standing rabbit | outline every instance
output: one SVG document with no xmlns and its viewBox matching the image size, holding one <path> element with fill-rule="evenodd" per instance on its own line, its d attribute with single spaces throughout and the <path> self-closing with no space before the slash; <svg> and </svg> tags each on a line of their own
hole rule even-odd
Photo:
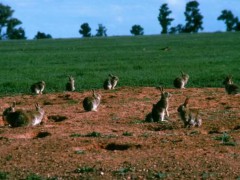
<svg viewBox="0 0 240 180">
<path fill-rule="evenodd" d="M 182 121 L 183 121 L 185 129 L 187 127 L 200 127 L 202 124 L 202 119 L 200 118 L 199 111 L 198 109 L 190 109 L 189 106 L 189 98 L 186 98 L 184 103 L 183 104 L 179 106 L 177 110 L 180 116 Z"/>
<path fill-rule="evenodd" d="M 36 110 L 24 111 L 26 110 L 15 110 L 15 106 L 11 109 L 13 110 L 6 113 L 5 114 L 5 121 L 12 127 L 32 126 L 35 126 L 41 123 L 43 119 L 45 111 L 38 105 L 40 104 L 35 104 Z"/>
<path fill-rule="evenodd" d="M 90 96 L 85 98 L 84 97 L 83 103 L 83 107 L 85 111 L 97 111 L 97 109 L 100 104 L 101 99 L 101 95 L 100 94 L 96 94 L 94 90 L 92 90 L 92 94 L 93 93 L 91 97 Z"/>
<path fill-rule="evenodd" d="M 164 120 L 165 116 L 165 112 L 168 118 L 169 116 L 168 108 L 169 106 L 169 99 L 171 96 L 171 94 L 167 92 L 164 92 L 162 87 L 159 88 L 161 92 L 161 97 L 159 101 L 158 100 L 157 104 L 153 104 L 152 110 L 153 111 L 146 116 L 146 120 L 147 122 L 151 122 L 166 121 Z"/>
<path fill-rule="evenodd" d="M 108 79 L 105 80 L 103 86 L 105 90 L 114 89 L 116 86 L 119 80 L 119 78 L 118 77 L 111 74 L 110 73 Z"/>
<path fill-rule="evenodd" d="M 75 81 L 73 77 L 72 76 L 68 76 L 69 78 L 69 80 L 66 84 L 66 91 L 75 91 Z"/>
<path fill-rule="evenodd" d="M 181 77 L 177 77 L 174 81 L 173 83 L 175 88 L 181 88 L 182 89 L 183 87 L 184 89 L 189 79 L 189 75 L 181 71 Z"/>
<path fill-rule="evenodd" d="M 233 84 L 232 77 L 233 76 L 227 76 L 223 82 L 223 85 L 225 85 L 225 89 L 228 94 L 238 94 L 239 92 L 239 87 L 237 85 Z"/>
<path fill-rule="evenodd" d="M 44 81 L 40 81 L 40 82 L 35 83 L 31 85 L 31 92 L 37 94 L 42 94 L 44 90 L 46 85 Z"/>
</svg>

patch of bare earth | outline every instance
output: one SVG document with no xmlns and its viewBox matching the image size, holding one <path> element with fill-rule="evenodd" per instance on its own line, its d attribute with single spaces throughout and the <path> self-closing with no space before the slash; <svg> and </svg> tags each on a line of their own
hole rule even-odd
<svg viewBox="0 0 240 180">
<path fill-rule="evenodd" d="M 8 107 L 13 101 L 17 101 L 17 107 L 24 109 L 33 109 L 36 102 L 42 105 L 46 112 L 43 124 L 35 127 L 10 128 L 3 125 L 0 129 L 0 173 L 7 172 L 10 179 L 23 179 L 33 173 L 44 178 L 69 179 L 89 178 L 94 179 L 155 179 L 159 178 L 172 179 L 235 179 L 240 177 L 240 96 L 227 95 L 222 88 L 204 88 L 200 89 L 192 88 L 180 90 L 176 89 L 165 89 L 172 94 L 169 108 L 170 116 L 167 122 L 161 123 L 144 123 L 145 116 L 151 111 L 152 105 L 160 99 L 160 91 L 153 87 L 140 88 L 122 87 L 112 91 L 98 90 L 102 95 L 102 102 L 97 112 L 85 112 L 81 104 L 84 97 L 91 95 L 91 91 L 81 93 L 75 92 L 69 93 L 46 94 L 39 96 L 26 95 L 0 98 L 1 111 Z M 190 106 L 201 109 L 201 114 L 203 121 L 202 127 L 186 129 L 178 116 L 177 107 L 184 102 L 186 96 L 191 97 Z M 227 134 L 228 140 L 223 139 Z"/>
</svg>

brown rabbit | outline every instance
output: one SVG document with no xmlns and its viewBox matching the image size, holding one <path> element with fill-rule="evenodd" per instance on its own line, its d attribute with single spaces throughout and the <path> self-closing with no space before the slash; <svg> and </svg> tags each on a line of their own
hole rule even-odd
<svg viewBox="0 0 240 180">
<path fill-rule="evenodd" d="M 35 83 L 31 85 L 31 92 L 37 94 L 42 94 L 44 90 L 46 85 L 44 81 L 40 81 L 40 82 Z"/>
<path fill-rule="evenodd" d="M 232 95 L 239 94 L 239 87 L 233 83 L 232 78 L 232 76 L 227 76 L 223 82 L 223 85 L 225 85 L 225 89 L 228 94 L 234 94 Z"/>
<path fill-rule="evenodd" d="M 147 115 L 145 120 L 148 122 L 151 122 L 166 121 L 164 120 L 165 116 L 165 112 L 168 118 L 169 116 L 168 108 L 169 106 L 169 99 L 171 96 L 171 94 L 167 92 L 164 92 L 162 87 L 159 87 L 159 88 L 161 92 L 161 96 L 160 100 L 156 103 L 158 104 L 153 104 L 152 111 L 152 112 Z"/>
<path fill-rule="evenodd" d="M 43 119 L 44 113 L 45 113 L 43 109 L 37 104 L 35 105 L 36 109 L 37 110 L 24 111 L 26 110 L 15 110 L 15 104 L 13 108 L 13 105 L 12 108 L 10 106 L 11 111 L 5 111 L 5 119 L 4 121 L 12 127 L 32 126 L 35 126 L 41 123 Z"/>
<path fill-rule="evenodd" d="M 199 111 L 198 109 L 190 109 L 189 106 L 189 98 L 186 98 L 184 103 L 183 104 L 179 106 L 177 110 L 180 116 L 182 121 L 183 121 L 185 129 L 187 127 L 200 127 L 202 124 L 202 119 L 200 118 Z"/>
<path fill-rule="evenodd" d="M 175 88 L 181 88 L 182 89 L 183 87 L 184 89 L 189 79 L 189 75 L 181 71 L 181 77 L 177 77 L 174 81 L 173 83 Z"/>
<path fill-rule="evenodd" d="M 110 73 L 108 79 L 105 80 L 103 86 L 103 87 L 105 90 L 114 89 L 116 86 L 119 80 L 119 78 L 118 77 L 111 74 Z"/>
<path fill-rule="evenodd" d="M 100 94 L 96 94 L 94 90 L 92 90 L 92 94 L 93 93 L 91 97 L 90 96 L 85 98 L 84 97 L 83 103 L 83 107 L 85 111 L 97 111 L 97 109 L 100 104 L 101 99 L 101 95 Z"/>
<path fill-rule="evenodd" d="M 75 91 L 75 81 L 73 77 L 72 76 L 68 76 L 69 78 L 69 82 L 66 83 L 66 91 Z"/>
</svg>

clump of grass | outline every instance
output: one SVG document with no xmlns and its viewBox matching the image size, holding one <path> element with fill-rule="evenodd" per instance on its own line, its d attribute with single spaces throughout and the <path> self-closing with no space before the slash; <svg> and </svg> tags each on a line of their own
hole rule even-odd
<svg viewBox="0 0 240 180">
<path fill-rule="evenodd" d="M 25 180 L 43 180 L 44 178 L 36 174 L 32 173 L 31 174 L 27 176 Z"/>
<path fill-rule="evenodd" d="M 93 131 L 93 132 L 86 134 L 85 137 L 101 137 L 101 133 Z"/>
<path fill-rule="evenodd" d="M 8 161 L 12 160 L 13 156 L 12 158 L 12 155 L 8 155 L 5 159 Z M 1 179 L 1 178 L 0 177 L 0 179 Z"/>
<path fill-rule="evenodd" d="M 0 170 L 0 179 L 3 180 L 7 180 L 8 178 L 8 173 L 6 172 L 1 172 Z"/>
<path fill-rule="evenodd" d="M 102 136 L 101 133 L 93 131 L 94 132 L 89 133 L 84 135 L 76 133 L 70 135 L 70 137 L 101 137 Z"/>
<path fill-rule="evenodd" d="M 113 172 L 114 175 L 122 175 L 123 176 L 129 172 L 133 172 L 132 171 L 131 167 L 123 167 Z"/>
<path fill-rule="evenodd" d="M 218 136 L 214 137 L 214 141 L 215 140 L 221 141 L 223 145 L 231 146 L 235 146 L 237 144 L 234 142 L 229 140 L 231 140 L 232 139 L 230 135 L 226 132 L 225 132 L 220 136 Z"/>
<path fill-rule="evenodd" d="M 70 137 L 82 137 L 82 135 L 77 133 L 73 133 L 75 134 L 71 134 Z"/>
<path fill-rule="evenodd" d="M 167 177 L 167 174 L 166 173 L 158 172 L 154 174 L 154 178 L 161 179 L 163 179 Z"/>
<path fill-rule="evenodd" d="M 94 172 L 95 171 L 94 167 L 84 166 L 85 167 L 80 167 L 74 170 L 75 173 L 87 173 Z"/>
<path fill-rule="evenodd" d="M 75 154 L 85 154 L 85 151 L 83 150 L 79 150 L 75 151 Z"/>
<path fill-rule="evenodd" d="M 127 132 L 125 132 L 121 135 L 126 136 L 133 136 L 133 133 L 129 132 L 125 131 Z"/>
</svg>

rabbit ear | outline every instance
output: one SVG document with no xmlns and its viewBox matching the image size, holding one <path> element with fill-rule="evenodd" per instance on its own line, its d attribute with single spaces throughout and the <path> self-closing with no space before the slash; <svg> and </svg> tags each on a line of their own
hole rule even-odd
<svg viewBox="0 0 240 180">
<path fill-rule="evenodd" d="M 161 92 L 162 94 L 163 92 L 163 87 L 161 86 L 157 86 L 159 87 L 156 87 L 157 90 L 158 88 Z"/>
<path fill-rule="evenodd" d="M 16 101 L 14 101 L 11 107 L 14 108 L 16 107 Z"/>
<path fill-rule="evenodd" d="M 163 87 L 159 87 L 162 89 L 160 89 L 161 91 L 162 94 L 164 90 Z"/>
<path fill-rule="evenodd" d="M 109 77 L 113 77 L 113 73 L 112 75 L 110 72 Z"/>
<path fill-rule="evenodd" d="M 93 98 L 94 97 L 96 97 L 96 94 L 94 89 L 92 89 Z"/>
<path fill-rule="evenodd" d="M 182 71 L 180 71 L 183 76 L 184 74 L 184 72 Z"/>
<path fill-rule="evenodd" d="M 185 106 L 189 103 L 189 99 L 191 98 L 187 97 L 185 100 L 184 104 Z"/>
<path fill-rule="evenodd" d="M 36 103 L 35 106 L 37 108 L 39 108 L 40 107 L 38 103 Z"/>
</svg>

